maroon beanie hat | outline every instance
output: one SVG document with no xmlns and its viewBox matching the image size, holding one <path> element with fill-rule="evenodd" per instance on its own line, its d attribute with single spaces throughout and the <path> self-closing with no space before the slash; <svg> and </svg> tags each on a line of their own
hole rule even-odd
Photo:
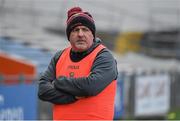
<svg viewBox="0 0 180 121">
<path fill-rule="evenodd" d="M 76 27 L 82 25 L 87 27 L 91 30 L 94 37 L 95 39 L 95 31 L 96 33 L 95 23 L 92 16 L 87 12 L 81 11 L 83 10 L 79 7 L 74 7 L 70 9 L 67 14 L 68 14 L 67 17 L 68 17 L 66 23 L 67 21 L 67 25 L 66 32 L 68 40 L 69 40 L 69 37 L 72 30 Z"/>
</svg>

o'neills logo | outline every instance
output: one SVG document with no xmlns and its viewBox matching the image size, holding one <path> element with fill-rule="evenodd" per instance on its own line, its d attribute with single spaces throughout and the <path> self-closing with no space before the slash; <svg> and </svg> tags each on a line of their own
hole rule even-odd
<svg viewBox="0 0 180 121">
<path fill-rule="evenodd" d="M 70 66 L 69 64 L 68 69 L 79 69 L 79 66 L 71 65 Z"/>
</svg>

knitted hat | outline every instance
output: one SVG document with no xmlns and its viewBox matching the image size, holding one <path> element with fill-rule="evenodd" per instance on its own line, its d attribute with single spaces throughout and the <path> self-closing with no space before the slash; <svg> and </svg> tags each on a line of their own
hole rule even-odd
<svg viewBox="0 0 180 121">
<path fill-rule="evenodd" d="M 82 11 L 83 10 L 79 7 L 74 7 L 69 10 L 68 11 L 67 15 L 68 14 L 67 18 L 68 16 L 66 23 L 67 21 L 67 25 L 66 32 L 68 40 L 69 40 L 69 37 L 72 30 L 76 27 L 82 25 L 87 27 L 91 30 L 94 37 L 95 37 L 96 28 L 95 27 L 95 23 L 93 19 L 93 18 L 90 13 Z"/>
</svg>

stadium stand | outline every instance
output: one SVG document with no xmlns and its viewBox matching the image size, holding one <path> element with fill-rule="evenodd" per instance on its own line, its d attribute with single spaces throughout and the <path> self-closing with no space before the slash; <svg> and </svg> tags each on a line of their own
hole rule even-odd
<svg viewBox="0 0 180 121">
<path fill-rule="evenodd" d="M 37 65 L 37 75 L 41 74 L 47 67 L 47 66 L 50 61 L 51 56 L 52 58 L 52 53 L 48 51 L 44 51 L 43 49 L 37 48 L 27 47 L 29 46 L 25 45 L 22 43 L 14 41 L 13 40 L 1 37 L 0 40 L 0 51 L 2 51 L 8 54 L 9 54 L 22 57 L 27 59 L 31 61 L 36 65 Z"/>
<path fill-rule="evenodd" d="M 175 58 L 179 59 L 180 57 L 179 50 L 180 52 L 179 41 L 179 31 L 162 31 L 158 32 L 149 32 L 145 33 L 142 39 L 142 44 L 141 42 L 143 52 L 148 55 L 151 55 L 156 57 L 167 58 Z"/>
</svg>

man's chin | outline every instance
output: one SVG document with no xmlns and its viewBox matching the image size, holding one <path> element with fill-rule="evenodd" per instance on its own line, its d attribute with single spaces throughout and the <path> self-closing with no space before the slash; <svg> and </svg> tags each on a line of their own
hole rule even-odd
<svg viewBox="0 0 180 121">
<path fill-rule="evenodd" d="M 75 49 L 79 52 L 82 52 L 87 50 L 87 47 L 84 47 L 80 46 L 82 47 L 78 47 Z"/>
</svg>

